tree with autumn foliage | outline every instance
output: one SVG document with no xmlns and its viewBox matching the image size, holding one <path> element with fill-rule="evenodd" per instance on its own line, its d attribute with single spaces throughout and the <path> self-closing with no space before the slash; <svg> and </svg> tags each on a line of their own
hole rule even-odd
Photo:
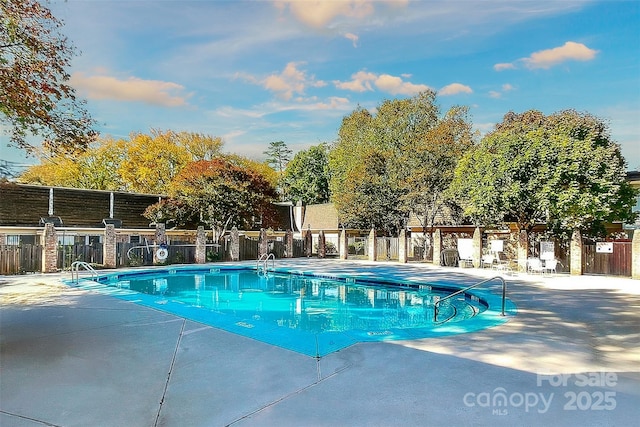
<svg viewBox="0 0 640 427">
<path fill-rule="evenodd" d="M 227 229 L 233 226 L 243 229 L 251 229 L 256 221 L 262 220 L 263 226 L 271 226 L 274 216 L 271 204 L 276 199 L 276 191 L 269 181 L 255 169 L 241 166 L 223 157 L 219 157 L 212 160 L 203 160 L 190 163 L 172 180 L 169 200 L 150 206 L 145 213 L 145 217 L 158 222 L 173 221 L 177 226 L 204 224 L 213 229 L 217 238 L 221 237 Z"/>
<path fill-rule="evenodd" d="M 30 136 L 40 136 L 43 140 L 43 149 L 50 154 L 69 154 L 84 150 L 97 136 L 97 132 L 93 129 L 94 123 L 82 102 L 76 98 L 75 89 L 68 84 L 70 76 L 66 71 L 76 50 L 60 32 L 62 24 L 39 0 L 0 0 L 0 122 L 8 124 L 11 144 L 32 153 L 38 150 L 28 140 Z"/>
</svg>

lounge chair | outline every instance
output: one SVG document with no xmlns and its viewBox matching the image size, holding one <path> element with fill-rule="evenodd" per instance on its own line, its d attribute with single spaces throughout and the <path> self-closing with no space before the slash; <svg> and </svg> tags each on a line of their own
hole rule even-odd
<svg viewBox="0 0 640 427">
<path fill-rule="evenodd" d="M 538 258 L 529 258 L 527 261 L 527 271 L 530 273 L 538 273 L 543 274 L 544 272 L 544 267 L 541 260 Z"/>
<path fill-rule="evenodd" d="M 482 256 L 481 260 L 480 267 L 483 268 L 489 267 L 490 268 L 493 266 L 495 259 L 494 255 L 490 254 L 486 254 Z"/>
<path fill-rule="evenodd" d="M 545 260 L 543 268 L 543 273 L 547 272 L 548 273 L 557 273 L 557 270 L 556 272 L 558 261 L 555 259 L 548 259 L 550 260 Z"/>
</svg>

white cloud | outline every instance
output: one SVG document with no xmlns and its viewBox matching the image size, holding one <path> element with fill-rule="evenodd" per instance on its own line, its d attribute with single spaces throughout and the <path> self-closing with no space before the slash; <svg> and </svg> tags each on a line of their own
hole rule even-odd
<svg viewBox="0 0 640 427">
<path fill-rule="evenodd" d="M 473 90 L 468 86 L 458 83 L 453 83 L 444 87 L 438 91 L 438 94 L 444 96 L 450 95 L 454 95 L 460 93 L 473 93 Z"/>
<path fill-rule="evenodd" d="M 589 61 L 594 59 L 599 51 L 589 48 L 583 44 L 570 41 L 567 41 L 563 46 L 543 50 L 532 53 L 529 57 L 519 59 L 513 63 L 501 63 L 493 65 L 494 70 L 499 71 L 518 68 L 516 64 L 521 62 L 526 68 L 533 69 L 541 68 L 548 69 L 559 64 L 570 61 Z"/>
<path fill-rule="evenodd" d="M 394 76 L 387 74 L 378 75 L 374 73 L 364 71 L 360 71 L 352 75 L 352 80 L 346 82 L 334 81 L 335 88 L 357 92 L 373 91 L 373 86 L 380 90 L 395 95 L 401 94 L 404 95 L 414 95 L 430 88 L 426 85 L 422 84 L 416 84 L 404 81 L 401 77 Z"/>
<path fill-rule="evenodd" d="M 598 51 L 589 48 L 583 44 L 569 41 L 562 46 L 550 49 L 542 50 L 531 54 L 530 57 L 523 59 L 526 67 L 531 69 L 538 68 L 542 68 L 547 69 L 553 66 L 570 60 L 581 61 L 588 61 L 594 59 Z"/>
<path fill-rule="evenodd" d="M 372 91 L 373 89 L 371 83 L 378 79 L 376 74 L 364 71 L 359 71 L 351 76 L 353 80 L 345 82 L 335 81 L 333 82 L 336 88 L 355 92 L 359 92 Z"/>
<path fill-rule="evenodd" d="M 130 77 L 124 81 L 115 77 L 104 75 L 87 76 L 79 72 L 72 75 L 70 81 L 71 85 L 89 99 L 104 99 L 121 101 L 142 102 L 147 104 L 168 107 L 179 107 L 187 105 L 187 99 L 190 95 L 184 94 L 184 86 L 176 83 L 154 80 L 146 80 L 134 77 Z"/>
<path fill-rule="evenodd" d="M 299 63 L 291 62 L 287 64 L 282 72 L 278 74 L 272 74 L 261 80 L 251 75 L 244 73 L 236 73 L 236 78 L 241 78 L 250 83 L 262 85 L 266 89 L 274 93 L 280 98 L 286 100 L 291 100 L 294 94 L 304 94 L 307 87 L 322 87 L 327 84 L 321 80 L 316 80 L 314 76 L 308 76 L 305 71 L 298 69 Z"/>
<path fill-rule="evenodd" d="M 495 71 L 501 71 L 511 69 L 516 69 L 517 67 L 512 63 L 498 63 L 500 64 L 495 64 L 493 68 L 494 68 Z"/>
<path fill-rule="evenodd" d="M 284 13 L 287 9 L 295 19 L 312 28 L 319 29 L 327 27 L 338 17 L 344 17 L 359 20 L 373 15 L 377 4 L 385 3 L 395 6 L 403 6 L 408 3 L 406 0 L 396 1 L 352 0 L 312 1 L 290 0 L 279 0 L 274 2 L 274 5 Z"/>
<path fill-rule="evenodd" d="M 502 89 L 505 93 L 506 92 L 516 89 L 510 84 L 507 83 L 502 85 Z"/>
<path fill-rule="evenodd" d="M 501 92 L 497 91 L 490 91 L 489 93 L 489 97 L 494 98 L 496 99 L 501 98 L 502 94 Z"/>
<path fill-rule="evenodd" d="M 352 41 L 353 45 L 353 47 L 357 47 L 359 39 L 359 37 L 355 34 L 351 33 L 347 33 L 343 36 L 346 38 Z"/>
</svg>

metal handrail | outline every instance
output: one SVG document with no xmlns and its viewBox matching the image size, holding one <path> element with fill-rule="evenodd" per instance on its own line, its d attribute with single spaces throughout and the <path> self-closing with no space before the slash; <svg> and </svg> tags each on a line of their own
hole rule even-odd
<svg viewBox="0 0 640 427">
<path fill-rule="evenodd" d="M 86 270 L 90 272 L 92 278 L 98 279 L 98 274 L 93 267 L 89 264 L 83 261 L 74 261 L 71 266 L 71 270 L 72 282 L 74 279 L 74 271 L 75 273 L 75 282 L 78 283 L 79 279 L 79 272 L 81 266 Z"/>
<path fill-rule="evenodd" d="M 256 269 L 259 274 L 260 270 L 261 261 L 262 263 L 262 270 L 266 273 L 268 269 L 268 265 L 267 265 L 270 258 L 272 261 L 272 268 L 275 269 L 275 255 L 272 253 L 266 253 L 261 255 L 259 259 L 257 261 Z"/>
<path fill-rule="evenodd" d="M 502 298 L 501 315 L 505 316 L 506 290 L 506 282 L 503 277 L 499 276 L 495 276 L 477 283 L 457 291 L 445 297 L 440 299 L 434 303 L 434 322 L 438 321 L 437 320 L 438 310 L 438 305 L 442 302 L 467 291 L 473 288 L 491 281 L 497 279 L 499 279 L 502 283 Z"/>
</svg>

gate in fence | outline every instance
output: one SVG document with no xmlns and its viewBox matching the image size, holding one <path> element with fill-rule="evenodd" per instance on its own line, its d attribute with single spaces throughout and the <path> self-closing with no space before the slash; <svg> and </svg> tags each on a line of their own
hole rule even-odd
<svg viewBox="0 0 640 427">
<path fill-rule="evenodd" d="M 629 241 L 618 241 L 614 242 L 602 242 L 594 244 L 587 244 L 583 245 L 582 256 L 582 268 L 583 274 L 600 274 L 605 275 L 628 276 L 632 276 L 632 243 Z"/>
</svg>

